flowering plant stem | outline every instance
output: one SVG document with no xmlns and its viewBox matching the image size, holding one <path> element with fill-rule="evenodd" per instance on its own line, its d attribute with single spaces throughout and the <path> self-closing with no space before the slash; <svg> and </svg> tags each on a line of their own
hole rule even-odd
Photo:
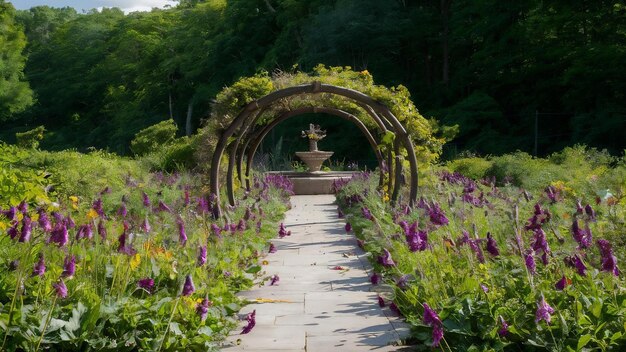
<svg viewBox="0 0 626 352">
<path fill-rule="evenodd" d="M 170 325 L 178 305 L 181 299 L 181 297 L 179 297 L 176 301 L 173 308 L 167 323 L 166 329 L 159 345 L 159 348 L 155 351 L 159 352 L 161 351 L 164 341 L 166 338 L 169 331 L 169 327 Z"/>
<path fill-rule="evenodd" d="M 3 341 L 2 346 L 0 346 L 0 351 L 3 351 L 6 343 L 9 331 L 9 327 L 11 323 L 15 306 L 16 299 L 19 292 L 21 279 L 22 279 L 21 274 L 22 273 L 18 273 L 16 286 L 13 297 L 11 303 L 7 325 L 5 335 Z"/>
<path fill-rule="evenodd" d="M 39 339 L 36 346 L 35 351 L 36 352 L 38 351 L 41 343 L 45 334 L 47 328 L 51 320 L 52 316 L 58 297 L 56 294 L 52 304 L 52 305 L 43 328 Z"/>
</svg>

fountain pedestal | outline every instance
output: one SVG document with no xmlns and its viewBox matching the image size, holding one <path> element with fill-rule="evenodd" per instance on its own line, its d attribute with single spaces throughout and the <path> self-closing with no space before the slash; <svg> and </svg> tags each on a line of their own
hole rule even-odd
<svg viewBox="0 0 626 352">
<path fill-rule="evenodd" d="M 314 151 L 302 152 L 298 152 L 294 153 L 308 166 L 310 172 L 317 172 L 321 170 L 321 167 L 324 161 L 330 158 L 335 152 L 329 152 L 316 150 Z"/>
</svg>

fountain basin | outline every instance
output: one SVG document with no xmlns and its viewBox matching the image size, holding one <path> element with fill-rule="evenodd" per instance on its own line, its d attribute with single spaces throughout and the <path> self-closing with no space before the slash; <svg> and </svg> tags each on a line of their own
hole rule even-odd
<svg viewBox="0 0 626 352">
<path fill-rule="evenodd" d="M 324 161 L 330 158 L 335 152 L 319 151 L 309 151 L 307 152 L 298 152 L 294 153 L 309 167 L 309 172 L 319 172 Z"/>
<path fill-rule="evenodd" d="M 343 179 L 350 179 L 356 172 L 351 171 L 309 172 L 279 171 L 271 171 L 266 174 L 279 174 L 287 177 L 292 181 L 294 188 L 294 194 L 299 195 L 333 194 L 333 182 Z"/>
</svg>

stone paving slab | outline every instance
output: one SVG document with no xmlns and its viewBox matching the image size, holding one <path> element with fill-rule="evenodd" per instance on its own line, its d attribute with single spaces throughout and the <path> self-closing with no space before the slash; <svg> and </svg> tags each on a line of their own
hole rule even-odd
<svg viewBox="0 0 626 352">
<path fill-rule="evenodd" d="M 265 257 L 261 279 L 277 274 L 280 278 L 278 285 L 270 286 L 268 281 L 261 282 L 257 286 L 238 295 L 252 302 L 240 311 L 240 317 L 256 309 L 256 325 L 249 334 L 240 335 L 241 328 L 234 330 L 222 350 L 228 351 L 324 351 L 405 351 L 406 347 L 396 346 L 409 332 L 408 326 L 386 308 L 379 308 L 377 302 L 378 288 L 374 288 L 369 281 L 370 266 L 366 254 L 357 245 L 353 235 L 345 233 L 343 220 L 338 219 L 333 195 L 318 195 L 314 196 L 295 196 L 291 198 L 292 208 L 286 213 L 285 226 L 293 235 L 272 241 L 279 251 Z"/>
</svg>

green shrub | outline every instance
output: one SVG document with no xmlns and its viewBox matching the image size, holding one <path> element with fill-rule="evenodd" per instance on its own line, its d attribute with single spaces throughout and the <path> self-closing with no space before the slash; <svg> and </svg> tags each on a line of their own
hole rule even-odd
<svg viewBox="0 0 626 352">
<path fill-rule="evenodd" d="M 189 169 L 193 169 L 196 163 L 194 156 L 196 148 L 195 138 L 185 137 L 177 139 L 170 145 L 166 148 L 163 148 L 161 155 L 160 169 L 164 171 L 171 171 Z"/>
<path fill-rule="evenodd" d="M 39 126 L 31 130 L 24 132 L 15 134 L 18 146 L 25 148 L 34 149 L 38 149 L 40 141 L 42 141 L 44 137 L 45 130 L 44 126 Z"/>
<path fill-rule="evenodd" d="M 131 142 L 131 150 L 137 155 L 144 155 L 156 151 L 160 148 L 172 142 L 175 138 L 177 130 L 177 126 L 172 119 L 169 119 L 143 129 L 137 133 L 135 137 Z"/>
<path fill-rule="evenodd" d="M 453 171 L 458 172 L 468 177 L 475 179 L 480 179 L 484 178 L 487 172 L 492 166 L 492 162 L 488 159 L 475 157 L 468 157 L 451 161 L 446 164 L 446 167 Z"/>
</svg>

